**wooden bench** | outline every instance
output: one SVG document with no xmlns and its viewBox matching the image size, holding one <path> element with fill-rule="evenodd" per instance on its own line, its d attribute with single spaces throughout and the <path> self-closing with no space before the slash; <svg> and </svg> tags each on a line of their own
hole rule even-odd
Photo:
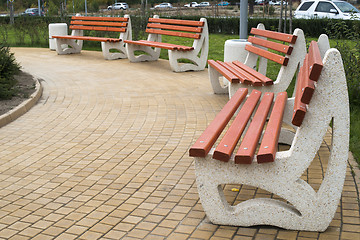
<svg viewBox="0 0 360 240">
<path fill-rule="evenodd" d="M 252 28 L 250 33 L 254 35 L 249 37 L 247 42 L 252 43 L 245 46 L 247 57 L 244 63 L 238 61 L 228 62 L 224 62 L 212 60 L 208 60 L 209 74 L 210 81 L 212 85 L 214 93 L 219 94 L 229 93 L 230 97 L 235 93 L 238 88 L 246 87 L 250 90 L 255 89 L 263 91 L 270 91 L 275 93 L 285 91 L 289 85 L 295 74 L 304 59 L 306 52 L 306 46 L 304 34 L 302 30 L 296 29 L 293 34 L 287 34 L 266 30 L 263 24 L 259 24 L 257 28 Z M 275 81 L 266 76 L 267 64 L 268 59 L 282 66 Z"/>
<path fill-rule="evenodd" d="M 171 19 L 160 19 L 156 14 L 153 18 L 149 18 L 146 30 L 148 34 L 147 40 L 132 41 L 128 40 L 125 41 L 127 50 L 128 57 L 131 62 L 154 61 L 159 58 L 161 49 L 166 49 L 168 50 L 170 65 L 174 72 L 181 72 L 193 70 L 194 71 L 204 70 L 208 54 L 209 45 L 208 34 L 208 28 L 206 18 L 201 18 L 200 21 L 181 20 Z M 162 35 L 166 35 L 192 39 L 194 40 L 192 46 L 185 46 L 162 42 Z M 135 51 L 141 51 L 146 54 L 135 55 Z M 179 61 L 185 59 L 191 63 L 180 63 Z"/>
<path fill-rule="evenodd" d="M 124 17 L 95 17 L 77 16 L 73 16 L 69 27 L 72 31 L 71 35 L 61 36 L 54 36 L 56 44 L 56 50 L 59 55 L 76 53 L 80 53 L 83 45 L 83 41 L 96 41 L 101 42 L 102 50 L 105 59 L 110 60 L 122 58 L 126 58 L 127 57 L 124 40 L 132 40 L 131 25 L 131 21 L 129 15 L 125 15 Z M 84 31 L 89 31 L 104 32 L 104 36 L 106 32 L 115 32 L 120 34 L 119 38 L 104 37 L 84 36 Z M 114 49 L 117 52 L 110 52 Z"/>
<path fill-rule="evenodd" d="M 340 53 L 335 49 L 328 49 L 323 60 L 317 43 L 313 41 L 309 47 L 309 51 L 298 74 L 295 97 L 287 99 L 286 92 L 277 93 L 267 92 L 263 94 L 256 89 L 248 96 L 248 88 L 241 88 L 237 91 L 188 152 L 195 158 L 196 179 L 201 203 L 209 219 L 215 224 L 240 226 L 271 225 L 287 229 L 313 231 L 325 231 L 334 217 L 341 195 L 345 177 L 348 154 L 349 128 L 349 109 L 346 80 Z M 317 192 L 305 181 L 300 178 L 316 156 L 328 127 L 332 127 L 332 140 L 328 165 L 321 186 Z M 235 206 L 230 206 L 226 200 L 221 185 L 225 184 L 243 184 L 259 188 L 281 197 L 284 201 L 267 198 L 257 198 L 244 201 Z M 277 152 L 278 143 L 290 144 L 290 150 Z M 221 133 L 237 110 L 238 113 L 224 134 Z M 293 126 L 295 133 L 287 128 L 281 128 L 282 124 Z M 221 134 L 223 136 L 215 148 L 213 146 Z M 267 115 L 271 115 L 266 125 Z M 239 144 L 238 151 L 232 153 Z M 242 142 L 237 144 L 243 134 Z"/>
</svg>

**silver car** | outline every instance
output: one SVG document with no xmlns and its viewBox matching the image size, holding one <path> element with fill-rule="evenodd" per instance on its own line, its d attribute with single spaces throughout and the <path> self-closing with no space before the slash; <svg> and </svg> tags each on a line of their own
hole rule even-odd
<svg viewBox="0 0 360 240">
<path fill-rule="evenodd" d="M 109 10 L 125 10 L 129 8 L 129 7 L 127 3 L 116 3 L 112 5 L 107 8 Z"/>
</svg>

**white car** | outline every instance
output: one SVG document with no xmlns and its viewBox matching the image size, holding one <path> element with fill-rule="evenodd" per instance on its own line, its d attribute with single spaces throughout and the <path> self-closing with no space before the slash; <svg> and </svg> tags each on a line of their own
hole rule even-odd
<svg viewBox="0 0 360 240">
<path fill-rule="evenodd" d="M 172 4 L 168 3 L 162 3 L 160 4 L 155 6 L 154 8 L 173 8 Z"/>
<path fill-rule="evenodd" d="M 199 5 L 199 7 L 209 7 L 210 5 L 210 3 L 208 2 L 201 2 Z"/>
<path fill-rule="evenodd" d="M 337 0 L 330 1 L 324 0 L 308 0 L 302 2 L 298 7 L 294 13 L 294 18 L 303 18 L 307 19 L 316 18 L 324 18 L 343 19 L 347 20 L 352 19 L 360 20 L 360 11 L 348 2 Z"/>
<path fill-rule="evenodd" d="M 107 8 L 109 10 L 125 10 L 129 8 L 129 7 L 127 3 L 116 3 L 112 5 Z"/>
<path fill-rule="evenodd" d="M 201 5 L 196 2 L 192 2 L 188 4 L 183 5 L 185 6 L 183 7 L 199 7 L 197 6 Z"/>
<path fill-rule="evenodd" d="M 281 4 L 281 0 L 272 0 L 274 1 L 269 1 L 269 5 L 273 5 L 280 6 Z M 288 3 L 284 0 L 283 3 L 283 5 L 287 5 Z"/>
</svg>

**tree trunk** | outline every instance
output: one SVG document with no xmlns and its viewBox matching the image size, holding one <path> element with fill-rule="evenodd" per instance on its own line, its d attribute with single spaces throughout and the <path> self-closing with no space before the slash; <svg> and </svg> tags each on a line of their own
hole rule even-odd
<svg viewBox="0 0 360 240">
<path fill-rule="evenodd" d="M 279 21 L 278 32 L 281 32 L 282 30 L 283 13 L 283 0 L 281 0 L 280 11 L 280 16 Z"/>
</svg>

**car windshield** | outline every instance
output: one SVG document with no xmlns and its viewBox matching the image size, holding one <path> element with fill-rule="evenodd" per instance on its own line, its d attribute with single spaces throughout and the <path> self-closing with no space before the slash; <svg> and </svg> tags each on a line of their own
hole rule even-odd
<svg viewBox="0 0 360 240">
<path fill-rule="evenodd" d="M 360 11 L 352 5 L 346 2 L 334 2 L 334 3 L 342 12 L 347 13 L 360 13 Z"/>
</svg>

